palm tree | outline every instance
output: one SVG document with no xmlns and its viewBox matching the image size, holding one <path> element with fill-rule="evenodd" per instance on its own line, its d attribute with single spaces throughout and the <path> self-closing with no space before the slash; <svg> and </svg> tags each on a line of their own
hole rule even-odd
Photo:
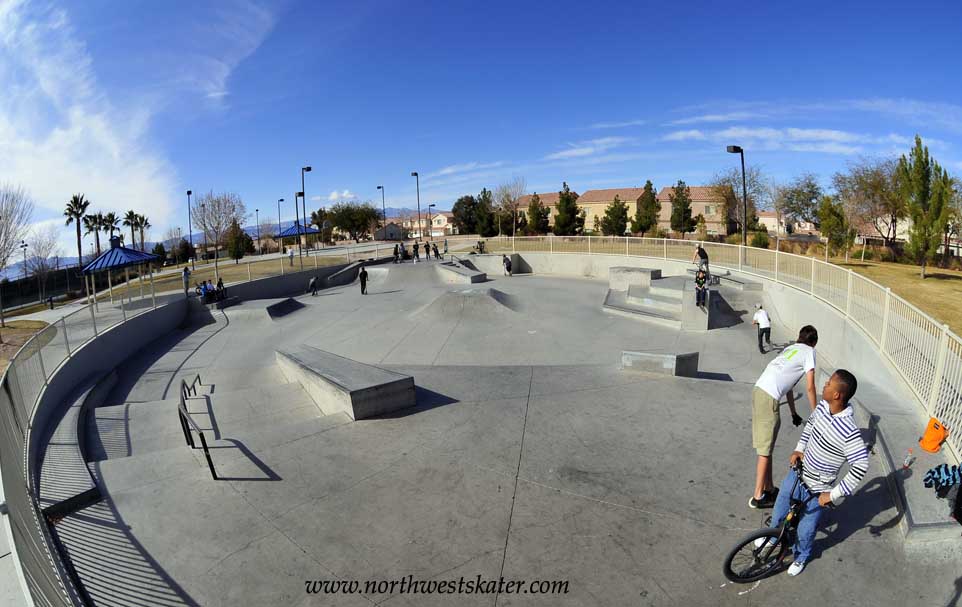
<svg viewBox="0 0 962 607">
<path fill-rule="evenodd" d="M 95 236 L 96 253 L 99 258 L 101 252 L 99 234 L 101 230 L 101 224 L 103 215 L 100 213 L 89 215 L 83 217 L 83 222 L 85 231 L 84 235 L 93 233 Z"/>
<path fill-rule="evenodd" d="M 84 214 L 89 206 L 90 202 L 84 198 L 84 194 L 74 194 L 65 208 L 64 215 L 67 219 L 65 225 L 75 224 L 76 230 L 76 238 L 78 254 L 78 265 L 83 267 L 83 259 L 81 237 L 81 222 L 85 219 Z"/>
<path fill-rule="evenodd" d="M 137 227 L 140 216 L 134 210 L 128 210 L 123 219 L 123 226 L 130 226 L 131 240 L 131 246 L 135 248 L 136 244 L 135 230 Z"/>
<path fill-rule="evenodd" d="M 103 214 L 101 228 L 102 230 L 109 233 L 109 237 L 112 238 L 114 231 L 119 231 L 120 219 L 114 212 L 110 212 L 105 215 Z"/>
<path fill-rule="evenodd" d="M 138 227 L 140 232 L 141 250 L 143 252 L 145 252 L 144 232 L 151 227 L 152 227 L 147 217 L 141 214 L 138 219 Z"/>
</svg>

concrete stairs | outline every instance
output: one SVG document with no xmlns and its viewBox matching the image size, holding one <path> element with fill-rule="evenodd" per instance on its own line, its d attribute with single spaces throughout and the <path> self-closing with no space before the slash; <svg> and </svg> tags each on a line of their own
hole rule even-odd
<svg viewBox="0 0 962 607">
<path fill-rule="evenodd" d="M 677 329 L 682 329 L 682 311 L 685 277 L 667 277 L 651 280 L 651 286 L 629 285 L 626 292 L 609 288 L 603 307 L 606 312 L 634 318 Z"/>
</svg>

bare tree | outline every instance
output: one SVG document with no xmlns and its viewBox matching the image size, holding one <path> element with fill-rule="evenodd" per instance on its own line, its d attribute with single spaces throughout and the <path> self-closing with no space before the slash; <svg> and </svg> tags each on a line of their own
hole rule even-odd
<svg viewBox="0 0 962 607">
<path fill-rule="evenodd" d="M 0 184 L 0 269 L 5 268 L 20 242 L 25 237 L 34 209 L 34 204 L 31 198 L 21 187 L 8 184 Z M 0 291 L 0 327 L 6 326 L 3 315 L 2 293 Z"/>
<path fill-rule="evenodd" d="M 27 260 L 27 272 L 38 279 L 40 301 L 45 298 L 48 275 L 55 269 L 58 259 L 62 254 L 59 247 L 59 233 L 56 226 L 49 224 L 45 227 L 38 229 L 29 238 L 33 256 Z"/>
<path fill-rule="evenodd" d="M 872 226 L 888 248 L 893 246 L 898 234 L 897 223 L 908 216 L 907 202 L 901 191 L 900 177 L 897 171 L 897 161 L 893 159 L 862 159 L 850 164 L 847 171 L 834 174 L 832 180 L 834 189 L 851 215 Z"/>
<path fill-rule="evenodd" d="M 728 234 L 740 233 L 745 220 L 742 173 L 740 168 L 734 167 L 728 170 L 717 174 L 712 178 L 711 185 L 714 195 L 723 206 L 726 219 Z M 748 223 L 750 227 L 756 210 L 768 207 L 772 204 L 770 188 L 760 168 L 754 165 L 748 165 L 745 172 L 745 184 L 747 191 Z"/>
<path fill-rule="evenodd" d="M 525 178 L 521 176 L 515 176 L 509 181 L 499 185 L 495 190 L 496 211 L 499 215 L 510 216 L 512 219 L 512 237 L 515 236 L 518 220 L 517 221 L 518 202 L 521 197 L 525 195 L 527 187 Z M 499 236 L 500 234 L 501 221 L 499 219 Z"/>
<path fill-rule="evenodd" d="M 219 276 L 217 249 L 232 222 L 243 223 L 247 215 L 245 206 L 239 195 L 228 192 L 216 194 L 212 191 L 194 199 L 192 211 L 192 220 L 195 227 L 203 231 L 208 244 L 213 243 L 215 248 L 215 276 Z"/>
</svg>

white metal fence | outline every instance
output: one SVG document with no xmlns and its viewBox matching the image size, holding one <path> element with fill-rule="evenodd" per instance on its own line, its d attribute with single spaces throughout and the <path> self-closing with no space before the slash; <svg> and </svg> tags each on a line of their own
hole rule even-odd
<svg viewBox="0 0 962 607">
<path fill-rule="evenodd" d="M 886 288 L 850 270 L 810 257 L 764 249 L 706 242 L 704 246 L 710 257 L 711 265 L 765 278 L 803 291 L 835 308 L 851 323 L 863 331 L 909 386 L 924 412 L 941 420 L 951 431 L 947 442 L 958 458 L 962 447 L 962 340 L 948 328 Z M 485 252 L 543 252 L 563 254 L 599 254 L 650 257 L 686 262 L 691 260 L 696 241 L 626 237 L 574 237 L 549 235 L 532 237 L 498 237 L 486 239 Z M 453 252 L 469 250 L 477 245 L 477 236 L 448 238 L 448 246 Z"/>
</svg>

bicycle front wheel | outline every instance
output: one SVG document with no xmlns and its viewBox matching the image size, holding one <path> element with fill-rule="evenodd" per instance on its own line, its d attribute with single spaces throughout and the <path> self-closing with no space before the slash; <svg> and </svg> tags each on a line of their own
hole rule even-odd
<svg viewBox="0 0 962 607">
<path fill-rule="evenodd" d="M 783 568 L 783 559 L 789 547 L 783 542 L 779 540 L 781 529 L 776 527 L 771 527 L 756 531 L 740 540 L 727 556 L 724 563 L 723 572 L 727 579 L 736 583 L 749 583 L 762 579 L 779 571 Z"/>
</svg>

